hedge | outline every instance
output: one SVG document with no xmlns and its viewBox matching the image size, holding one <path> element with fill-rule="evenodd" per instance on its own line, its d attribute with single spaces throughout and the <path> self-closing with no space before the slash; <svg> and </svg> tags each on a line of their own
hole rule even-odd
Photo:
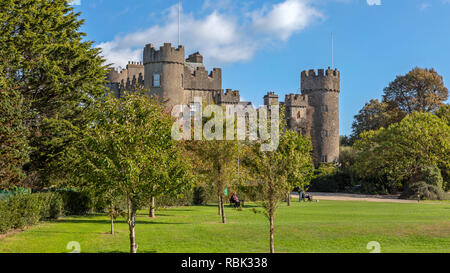
<svg viewBox="0 0 450 273">
<path fill-rule="evenodd" d="M 0 233 L 5 233 L 10 230 L 15 229 L 22 229 L 28 226 L 35 225 L 41 220 L 52 219 L 56 219 L 63 214 L 63 202 L 60 194 L 54 193 L 41 193 L 29 194 L 22 193 L 10 196 L 7 200 L 0 200 Z"/>
</svg>

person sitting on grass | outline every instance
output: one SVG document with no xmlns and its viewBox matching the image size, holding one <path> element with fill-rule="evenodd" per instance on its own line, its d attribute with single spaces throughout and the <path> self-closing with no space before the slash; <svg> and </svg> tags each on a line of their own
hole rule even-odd
<svg viewBox="0 0 450 273">
<path fill-rule="evenodd" d="M 230 203 L 235 205 L 233 206 L 236 208 L 240 207 L 240 203 L 239 198 L 238 198 L 236 193 L 233 193 L 233 194 L 230 199 Z"/>
</svg>

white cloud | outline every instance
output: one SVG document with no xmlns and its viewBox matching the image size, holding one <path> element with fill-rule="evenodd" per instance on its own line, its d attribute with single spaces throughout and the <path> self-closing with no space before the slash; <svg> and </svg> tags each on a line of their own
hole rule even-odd
<svg viewBox="0 0 450 273">
<path fill-rule="evenodd" d="M 321 13 L 312 7 L 308 0 L 285 0 L 281 3 L 245 13 L 241 12 L 240 16 L 235 16 L 226 11 L 225 4 L 229 5 L 230 1 L 224 0 L 222 8 L 213 10 L 198 19 L 192 14 L 182 13 L 181 42 L 189 52 L 200 51 L 208 64 L 215 65 L 250 60 L 258 49 L 262 47 L 269 41 L 279 39 L 286 41 L 295 33 L 303 29 L 316 19 L 322 17 Z M 130 60 L 137 61 L 142 60 L 142 50 L 145 44 L 152 43 L 157 47 L 165 42 L 177 43 L 178 31 L 177 19 L 178 13 L 177 5 L 173 5 L 162 17 L 162 23 L 136 32 L 118 36 L 113 40 L 104 42 L 98 45 L 102 50 L 107 61 L 117 66 L 123 66 Z M 211 5 L 208 1 L 205 6 Z"/>
<path fill-rule="evenodd" d="M 253 13 L 252 16 L 254 26 L 260 31 L 267 32 L 283 40 L 289 39 L 292 34 L 305 28 L 315 19 L 322 17 L 322 14 L 310 5 L 308 1 L 302 0 L 288 0 L 275 5 L 268 11 L 266 9 L 262 9 Z"/>
<path fill-rule="evenodd" d="M 379 5 L 377 6 L 381 5 L 381 0 L 367 0 L 367 4 L 371 6 L 375 5 Z"/>
</svg>

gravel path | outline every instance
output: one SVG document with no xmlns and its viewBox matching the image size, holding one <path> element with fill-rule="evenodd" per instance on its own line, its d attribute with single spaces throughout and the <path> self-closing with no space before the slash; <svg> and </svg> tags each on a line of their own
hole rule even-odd
<svg viewBox="0 0 450 273">
<path fill-rule="evenodd" d="M 313 197 L 314 200 L 322 200 L 345 201 L 357 201 L 380 202 L 403 203 L 417 203 L 417 201 L 400 199 L 399 200 L 399 196 L 393 195 L 389 196 L 371 195 L 352 194 L 338 193 L 327 193 L 309 192 Z M 292 193 L 292 198 L 298 198 L 298 193 Z"/>
</svg>

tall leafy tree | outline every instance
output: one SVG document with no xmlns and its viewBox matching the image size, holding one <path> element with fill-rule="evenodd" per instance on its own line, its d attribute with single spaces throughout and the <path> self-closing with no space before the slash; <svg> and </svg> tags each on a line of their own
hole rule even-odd
<svg viewBox="0 0 450 273">
<path fill-rule="evenodd" d="M 383 100 L 402 110 L 405 114 L 410 114 L 416 111 L 421 112 L 431 112 L 437 110 L 448 98 L 448 89 L 444 86 L 443 77 L 437 73 L 434 69 L 425 69 L 416 67 L 405 75 L 399 76 L 384 89 L 384 93 Z"/>
<path fill-rule="evenodd" d="M 126 197 L 127 205 L 127 220 L 130 236 L 130 252 L 134 254 L 137 250 L 135 233 L 136 213 L 141 206 L 147 204 L 150 197 L 154 195 L 155 191 L 172 193 L 181 190 L 190 185 L 186 164 L 181 158 L 177 144 L 171 137 L 172 119 L 165 111 L 165 106 L 144 94 L 137 93 L 126 95 L 120 99 L 107 96 L 99 106 L 94 125 L 88 131 L 85 140 L 85 147 L 81 151 L 90 171 L 87 175 L 100 178 L 96 181 L 99 187 L 117 190 Z"/>
<path fill-rule="evenodd" d="M 407 186 L 418 182 L 424 175 L 423 170 L 429 167 L 433 167 L 438 166 L 442 168 L 448 169 L 450 164 L 450 128 L 447 122 L 430 113 L 420 113 L 416 112 L 408 116 L 399 123 L 394 124 L 386 128 L 382 128 L 376 131 L 368 131 L 363 133 L 360 140 L 355 143 L 355 147 L 358 152 L 356 161 L 354 167 L 360 176 L 384 177 L 388 179 L 398 186 Z"/>
<path fill-rule="evenodd" d="M 352 130 L 353 130 L 350 141 L 352 144 L 364 131 L 377 130 L 383 127 L 386 128 L 391 124 L 401 121 L 405 116 L 406 114 L 398 108 L 394 107 L 385 101 L 371 100 L 367 103 L 365 105 L 354 118 L 354 121 L 352 125 Z"/>
<path fill-rule="evenodd" d="M 0 0 L 0 54 L 7 54 L 11 61 L 4 70 L 5 76 L 13 80 L 11 84 L 13 89 L 19 91 L 23 97 L 27 106 L 27 111 L 30 115 L 26 122 L 31 132 L 29 142 L 33 149 L 31 156 L 32 170 L 37 171 L 41 180 L 45 183 L 49 181 L 51 174 L 60 169 L 58 163 L 65 155 L 66 149 L 73 141 L 73 136 L 71 132 L 74 128 L 85 129 L 92 119 L 90 107 L 94 101 L 105 93 L 103 86 L 106 72 L 103 63 L 100 50 L 93 47 L 93 43 L 84 40 L 85 34 L 80 31 L 83 21 L 66 0 Z"/>
<path fill-rule="evenodd" d="M 6 189 L 21 185 L 20 184 L 24 179 L 23 166 L 28 160 L 28 156 L 29 150 L 27 138 L 28 138 L 28 130 L 23 121 L 25 117 L 23 96 L 18 91 L 13 89 L 9 84 L 9 80 L 2 75 L 2 69 L 0 69 L 0 189 Z"/>
</svg>

